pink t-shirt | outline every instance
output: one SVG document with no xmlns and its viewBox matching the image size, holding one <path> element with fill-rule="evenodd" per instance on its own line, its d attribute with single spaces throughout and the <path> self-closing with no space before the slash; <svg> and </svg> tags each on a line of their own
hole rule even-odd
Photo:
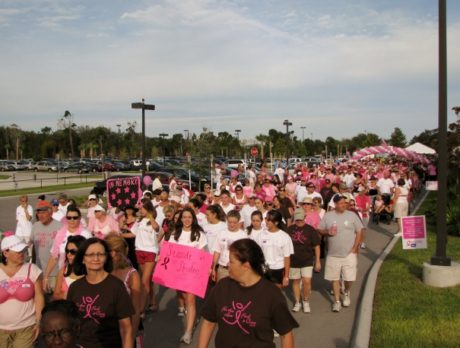
<svg viewBox="0 0 460 348">
<path fill-rule="evenodd" d="M 305 218 L 305 223 L 311 226 L 316 229 L 318 229 L 319 223 L 320 225 L 321 218 L 318 212 L 314 211 L 308 213 Z"/>
</svg>

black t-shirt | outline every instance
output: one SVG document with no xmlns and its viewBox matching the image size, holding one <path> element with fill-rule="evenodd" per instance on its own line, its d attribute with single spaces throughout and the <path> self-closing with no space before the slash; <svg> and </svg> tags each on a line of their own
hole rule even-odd
<svg viewBox="0 0 460 348">
<path fill-rule="evenodd" d="M 218 324 L 218 330 L 215 340 L 215 348 L 275 348 L 273 332 L 275 330 L 282 335 L 287 333 L 299 325 L 292 316 L 287 306 L 286 300 L 279 288 L 269 281 L 263 278 L 255 284 L 249 287 L 243 287 L 231 278 L 227 277 L 218 282 L 211 292 L 202 308 L 202 315 L 206 320 Z"/>
<path fill-rule="evenodd" d="M 86 277 L 80 279 L 71 284 L 68 293 L 68 299 L 76 303 L 82 318 L 81 333 L 77 343 L 86 348 L 93 348 L 108 347 L 113 348 L 122 347 L 118 320 L 129 317 L 134 313 L 132 302 L 122 281 L 115 277 L 109 274 L 103 281 L 97 284 L 91 284 L 87 282 Z"/>
<path fill-rule="evenodd" d="M 288 227 L 286 231 L 293 241 L 294 251 L 290 258 L 292 268 L 300 268 L 310 266 L 312 266 L 315 260 L 314 247 L 320 244 L 321 241 L 317 231 L 310 225 L 306 224 L 302 227 L 301 228 L 294 224 Z"/>
<path fill-rule="evenodd" d="M 294 206 L 290 198 L 285 197 L 280 200 L 281 205 L 280 209 L 279 209 L 282 215 L 284 220 L 287 222 L 291 217 L 291 213 L 289 210 L 290 208 L 294 208 Z"/>
</svg>

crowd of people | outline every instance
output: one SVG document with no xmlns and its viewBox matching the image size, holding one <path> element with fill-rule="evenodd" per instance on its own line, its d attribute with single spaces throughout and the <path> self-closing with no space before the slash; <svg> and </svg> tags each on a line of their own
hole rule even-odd
<svg viewBox="0 0 460 348">
<path fill-rule="evenodd" d="M 177 315 L 184 318 L 184 329 L 179 341 L 190 345 L 199 318 L 203 317 L 197 346 L 207 347 L 216 326 L 218 330 L 215 341 L 217 347 L 250 346 L 274 347 L 274 336 L 280 336 L 282 348 L 294 347 L 293 331 L 298 325 L 291 312 L 311 313 L 315 307 L 310 302 L 313 277 L 324 267 L 324 278 L 331 282 L 331 311 L 336 312 L 351 305 L 350 291 L 357 275 L 359 251 L 366 248 L 366 230 L 369 223 L 400 223 L 401 218 L 409 214 L 410 205 L 423 180 L 423 169 L 395 159 L 375 159 L 364 162 L 344 162 L 310 168 L 301 163 L 291 172 L 278 167 L 272 174 L 265 167 L 257 174 L 251 166 L 237 169 L 226 179 L 216 167 L 215 185 L 205 183 L 203 192 L 193 193 L 172 178 L 167 191 L 160 185 L 145 191 L 135 206 L 107 207 L 102 198 L 94 194 L 88 196 L 84 213 L 65 193 L 50 201 L 41 195 L 33 210 L 26 196 L 20 196 L 16 214 L 17 227 L 15 233 L 4 233 L 1 245 L 0 286 L 0 347 L 31 347 L 40 336 L 49 347 L 57 340 L 66 343 L 68 347 L 131 347 L 142 344 L 143 327 L 141 319 L 159 309 L 152 277 L 159 252 L 165 241 L 203 250 L 214 255 L 204 306 L 198 310 L 193 293 L 177 291 Z M 294 301 L 289 306 L 281 289 L 291 289 Z"/>
</svg>

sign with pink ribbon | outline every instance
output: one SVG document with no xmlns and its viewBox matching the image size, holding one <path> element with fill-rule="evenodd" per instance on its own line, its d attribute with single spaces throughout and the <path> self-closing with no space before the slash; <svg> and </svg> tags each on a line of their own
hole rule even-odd
<svg viewBox="0 0 460 348">
<path fill-rule="evenodd" d="M 403 249 L 422 249 L 427 248 L 427 240 L 426 225 L 425 216 L 408 216 L 401 218 L 402 232 L 402 237 Z"/>
<path fill-rule="evenodd" d="M 179 245 L 174 243 L 170 243 L 165 241 L 162 245 L 158 261 L 155 267 L 154 273 L 152 278 L 155 283 L 174 289 L 194 294 L 202 298 L 204 298 L 208 283 L 210 271 L 212 264 L 213 255 L 202 250 L 187 246 Z"/>
</svg>

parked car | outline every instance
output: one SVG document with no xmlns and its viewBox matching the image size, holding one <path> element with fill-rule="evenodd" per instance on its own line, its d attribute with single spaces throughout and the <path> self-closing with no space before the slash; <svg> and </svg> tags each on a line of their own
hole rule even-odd
<svg viewBox="0 0 460 348">
<path fill-rule="evenodd" d="M 237 169 L 239 165 L 244 166 L 245 166 L 245 161 L 242 159 L 229 159 L 223 163 L 226 168 L 235 169 Z"/>
<path fill-rule="evenodd" d="M 95 171 L 94 167 L 92 167 L 88 165 L 85 163 L 80 162 L 76 162 L 70 164 L 64 168 L 63 167 L 63 171 L 68 172 L 75 172 L 80 174 L 83 173 L 89 173 Z"/>
<path fill-rule="evenodd" d="M 1 160 L 0 163 L 0 171 L 14 171 L 15 169 L 13 165 L 10 161 L 6 160 Z"/>
<path fill-rule="evenodd" d="M 33 169 L 35 171 L 50 171 L 48 172 L 54 171 L 54 172 L 58 171 L 57 165 L 54 163 L 47 161 L 39 161 L 34 164 Z"/>
</svg>

